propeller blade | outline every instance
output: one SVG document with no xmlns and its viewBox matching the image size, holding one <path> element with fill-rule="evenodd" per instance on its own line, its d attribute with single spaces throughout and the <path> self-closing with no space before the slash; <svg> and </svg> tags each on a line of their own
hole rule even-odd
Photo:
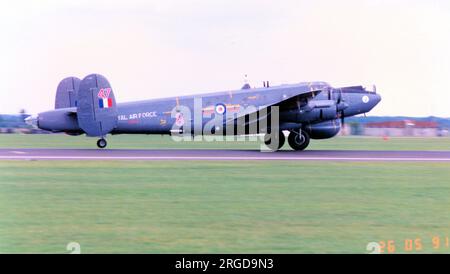
<svg viewBox="0 0 450 274">
<path fill-rule="evenodd" d="M 344 115 L 344 110 L 339 110 L 341 111 L 337 111 L 336 119 L 340 119 L 341 125 L 342 126 L 343 126 L 345 121 L 344 122 L 345 113 Z"/>
<path fill-rule="evenodd" d="M 340 104 L 342 100 L 342 93 L 340 89 L 339 90 L 337 100 L 337 104 Z"/>
</svg>

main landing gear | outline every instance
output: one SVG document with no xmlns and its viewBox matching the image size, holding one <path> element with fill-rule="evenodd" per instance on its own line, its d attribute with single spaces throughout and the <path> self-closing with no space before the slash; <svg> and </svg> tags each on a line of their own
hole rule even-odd
<svg viewBox="0 0 450 274">
<path fill-rule="evenodd" d="M 298 151 L 303 150 L 309 145 L 310 139 L 309 135 L 306 131 L 302 130 L 298 130 L 300 131 L 291 131 L 288 137 L 288 142 L 289 144 L 293 149 Z"/>
<path fill-rule="evenodd" d="M 310 141 L 310 137 L 307 132 L 300 129 L 301 130 L 294 130 L 290 131 L 288 138 L 288 142 L 291 148 L 297 151 L 305 150 L 308 145 Z M 284 144 L 286 139 L 282 131 L 279 131 L 279 133 L 272 136 L 271 134 L 265 134 L 264 139 L 265 144 L 270 150 L 275 151 L 279 150 Z"/>
<path fill-rule="evenodd" d="M 98 147 L 103 149 L 104 148 L 107 146 L 107 141 L 103 138 L 102 138 L 97 141 L 97 145 Z"/>
</svg>

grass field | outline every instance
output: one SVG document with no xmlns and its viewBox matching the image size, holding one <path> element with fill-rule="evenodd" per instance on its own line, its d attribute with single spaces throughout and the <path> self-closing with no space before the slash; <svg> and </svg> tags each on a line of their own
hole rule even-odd
<svg viewBox="0 0 450 274">
<path fill-rule="evenodd" d="M 314 252 L 365 252 L 366 244 L 371 241 L 394 240 L 399 244 L 397 251 L 402 252 L 400 244 L 406 239 L 422 238 L 425 252 L 450 252 L 448 248 L 432 249 L 431 236 L 450 236 L 450 169 L 448 163 L 371 163 L 257 162 L 56 162 L 49 161 L 16 162 L 0 162 L 0 252 L 41 252 L 64 253 L 67 242 L 80 242 L 83 253 L 100 252 L 110 253 L 123 252 L 159 253 L 174 252 L 266 252 L 271 253 Z"/>
<path fill-rule="evenodd" d="M 371 150 L 450 150 L 450 138 L 390 138 L 386 141 L 380 137 L 336 137 L 331 139 L 319 140 L 312 140 L 308 149 L 322 149 L 331 150 L 348 149 Z M 108 148 L 113 149 L 202 149 L 260 149 L 260 142 L 257 141 L 249 142 L 240 137 L 238 142 L 234 141 L 223 142 L 191 141 L 176 142 L 172 140 L 170 136 L 150 135 L 117 135 L 108 137 Z M 96 148 L 96 139 L 82 136 L 70 136 L 63 134 L 41 135 L 9 134 L 0 134 L 0 148 Z M 290 149 L 287 144 L 282 148 Z"/>
<path fill-rule="evenodd" d="M 68 253 L 65 246 L 70 242 L 79 242 L 82 253 L 264 253 L 366 253 L 366 245 L 373 241 L 394 241 L 396 253 L 408 253 L 404 246 L 405 240 L 420 239 L 423 249 L 414 252 L 450 253 L 445 237 L 450 237 L 450 163 L 369 162 L 217 161 L 149 161 L 0 161 L 0 253 Z M 407 149 L 448 150 L 448 139 L 393 139 L 386 141 L 374 138 L 338 138 L 313 145 L 318 149 Z M 59 135 L 43 136 L 17 135 L 18 139 L 0 136 L 0 147 L 72 147 L 93 146 L 90 139 Z M 111 146 L 131 148 L 157 148 L 170 147 L 170 141 L 156 136 L 121 136 L 111 138 Z M 434 248 L 432 239 L 440 236 L 439 248 Z M 214 144 L 199 143 L 194 145 L 209 148 Z M 237 148 L 253 145 L 241 143 Z M 185 149 L 192 145 L 177 144 Z"/>
</svg>

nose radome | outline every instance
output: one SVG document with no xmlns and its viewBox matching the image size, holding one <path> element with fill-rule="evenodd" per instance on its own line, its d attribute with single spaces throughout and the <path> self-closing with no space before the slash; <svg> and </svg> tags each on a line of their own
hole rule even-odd
<svg viewBox="0 0 450 274">
<path fill-rule="evenodd" d="M 375 100 L 377 103 L 381 101 L 381 96 L 378 94 L 373 94 L 372 96 L 376 97 L 375 98 Z"/>
<path fill-rule="evenodd" d="M 368 104 L 369 105 L 374 106 L 380 102 L 381 100 L 381 96 L 379 94 L 375 94 L 375 93 L 373 94 L 367 94 L 363 95 L 361 99 L 364 104 Z"/>
<path fill-rule="evenodd" d="M 376 106 L 381 100 L 381 96 L 378 94 L 372 94 L 371 97 L 372 97 L 373 105 Z"/>
<path fill-rule="evenodd" d="M 375 107 L 381 100 L 381 96 L 378 94 L 374 93 L 372 94 L 368 94 L 364 96 L 363 96 L 362 100 L 364 104 L 365 103 L 367 110 L 368 111 L 369 111 Z"/>
</svg>

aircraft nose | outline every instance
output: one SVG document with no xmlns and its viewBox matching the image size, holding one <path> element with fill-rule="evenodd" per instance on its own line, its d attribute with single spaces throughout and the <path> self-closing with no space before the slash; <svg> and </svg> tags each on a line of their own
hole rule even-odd
<svg viewBox="0 0 450 274">
<path fill-rule="evenodd" d="M 375 93 L 376 94 L 373 94 L 371 95 L 373 104 L 374 104 L 374 106 L 378 104 L 381 100 L 381 96 L 380 95 Z"/>
<path fill-rule="evenodd" d="M 381 96 L 380 95 L 376 93 L 371 93 L 373 94 L 368 94 L 364 96 L 363 97 L 362 99 L 363 103 L 367 106 L 364 108 L 366 108 L 365 112 L 367 112 L 374 108 L 381 100 Z"/>
<path fill-rule="evenodd" d="M 381 96 L 374 91 L 368 91 L 356 90 L 352 89 L 346 90 L 344 89 L 344 95 L 345 101 L 349 106 L 344 110 L 345 116 L 351 116 L 364 113 L 367 113 L 373 109 L 381 100 Z"/>
</svg>

